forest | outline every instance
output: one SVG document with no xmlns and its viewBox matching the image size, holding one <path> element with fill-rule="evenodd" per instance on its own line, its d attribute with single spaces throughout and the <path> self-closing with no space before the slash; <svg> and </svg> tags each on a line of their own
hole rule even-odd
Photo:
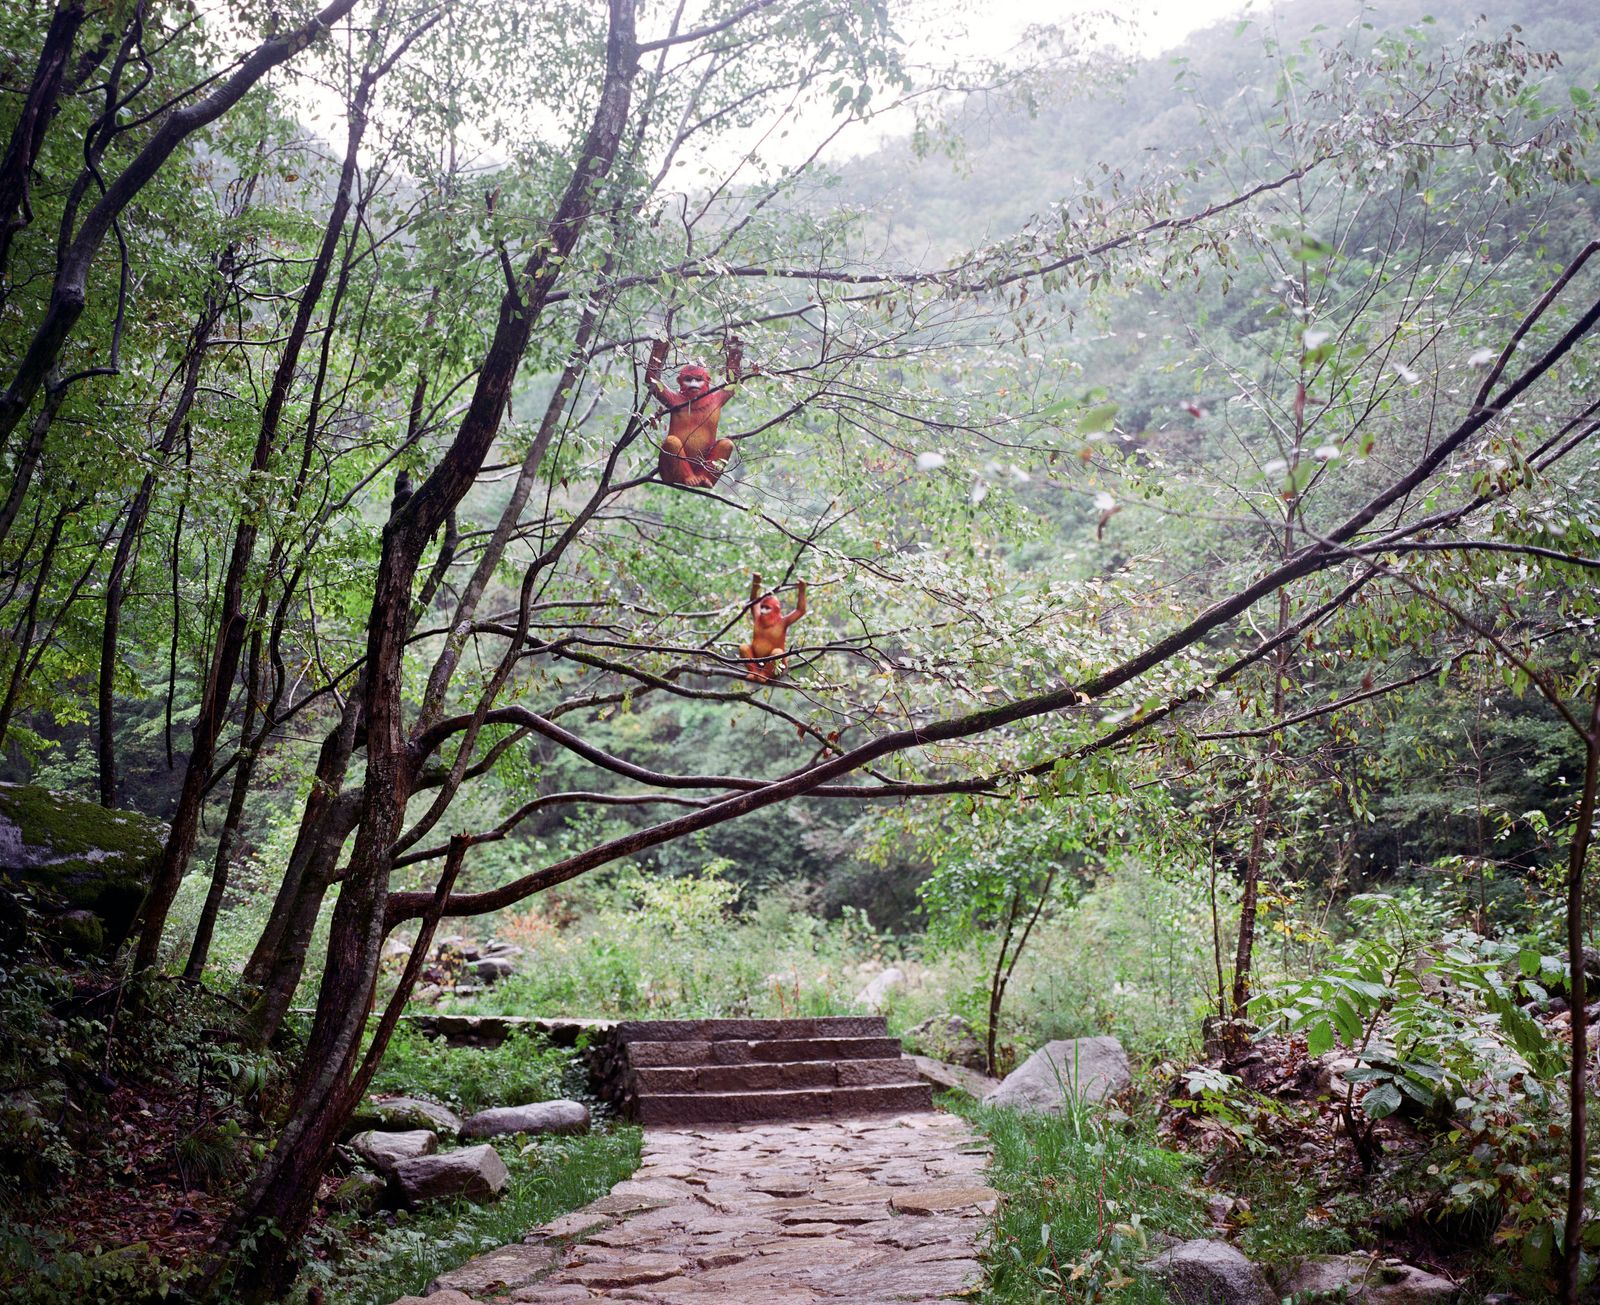
<svg viewBox="0 0 1600 1305">
<path fill-rule="evenodd" d="M 596 1094 L 610 1021 L 875 1018 L 933 1069 L 938 1113 L 984 1142 L 988 1204 L 968 1300 L 1205 1301 L 1156 1261 L 1202 1242 L 1240 1259 L 1274 1302 L 1600 1300 L 1596 803 L 1600 780 L 1600 33 L 1586 0 L 1520 0 L 1487 16 L 1461 0 L 1256 4 L 1153 52 L 1122 15 L 1046 5 L 1004 43 L 1009 6 L 858 0 L 19 0 L 0 17 L 0 1302 L 391 1303 L 650 1169 L 651 1131 Z M 586 1131 L 493 1136 L 498 1199 L 404 1200 L 352 1150 L 390 1097 L 462 1114 L 577 1100 Z M 1045 1046 L 1115 1040 L 1129 1072 L 1104 1101 L 1066 1084 L 1042 1114 L 982 1100 Z M 493 1046 L 439 1036 L 456 1018 L 513 1021 Z M 641 1288 L 576 1296 L 526 1289 L 491 1300 L 680 1299 Z M 1313 1284 L 1304 1266 L 1361 1260 L 1374 1280 Z"/>
</svg>

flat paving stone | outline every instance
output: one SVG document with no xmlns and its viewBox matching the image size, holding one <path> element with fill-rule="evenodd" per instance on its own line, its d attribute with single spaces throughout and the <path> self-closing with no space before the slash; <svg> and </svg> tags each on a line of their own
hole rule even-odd
<svg viewBox="0 0 1600 1305">
<path fill-rule="evenodd" d="M 819 1305 L 824 1302 L 908 1302 L 922 1305 L 971 1295 L 983 1283 L 979 1255 L 997 1194 L 982 1186 L 983 1153 L 962 1120 L 935 1111 L 796 1123 L 646 1130 L 642 1165 L 635 1175 L 592 1204 L 530 1231 L 523 1241 L 488 1253 L 442 1277 L 439 1285 L 464 1289 L 475 1305 L 512 1301 L 543 1305 L 592 1300 L 634 1301 L 649 1305 Z"/>
</svg>

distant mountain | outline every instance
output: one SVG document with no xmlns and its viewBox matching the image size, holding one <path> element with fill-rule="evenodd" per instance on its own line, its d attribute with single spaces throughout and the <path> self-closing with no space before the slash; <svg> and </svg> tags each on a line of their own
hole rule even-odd
<svg viewBox="0 0 1600 1305">
<path fill-rule="evenodd" d="M 867 240 L 911 264 L 939 258 L 1004 235 L 1055 202 L 1107 184 L 1103 165 L 1133 178 L 1157 167 L 1204 157 L 1218 148 L 1190 100 L 1195 97 L 1241 127 L 1271 103 L 1278 71 L 1264 50 L 1264 39 L 1304 57 L 1343 40 L 1370 43 L 1380 33 L 1412 29 L 1425 46 L 1453 44 L 1473 28 L 1492 38 L 1516 28 L 1531 50 L 1560 52 L 1563 66 L 1550 74 L 1551 95 L 1565 101 L 1569 84 L 1593 89 L 1600 80 L 1600 29 L 1593 0 L 1516 0 L 1483 19 L 1479 0 L 1387 0 L 1378 6 L 1342 0 L 1295 0 L 1270 15 L 1220 23 L 1193 33 L 1182 45 L 1158 58 L 1141 61 L 1122 80 L 1080 93 L 1069 83 L 1050 87 L 1031 114 L 994 96 L 973 96 L 952 115 L 951 126 L 964 145 L 955 162 L 942 154 L 921 157 L 903 140 L 840 167 L 842 186 L 829 193 L 829 203 L 857 205 L 869 216 Z"/>
</svg>

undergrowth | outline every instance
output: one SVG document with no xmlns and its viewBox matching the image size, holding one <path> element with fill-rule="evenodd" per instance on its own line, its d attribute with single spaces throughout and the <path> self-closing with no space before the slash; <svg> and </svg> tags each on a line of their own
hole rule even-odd
<svg viewBox="0 0 1600 1305">
<path fill-rule="evenodd" d="M 320 1288 L 326 1300 L 341 1305 L 384 1305 L 406 1294 L 422 1295 L 433 1277 L 495 1247 L 522 1240 L 533 1228 L 599 1197 L 636 1170 L 640 1159 L 642 1132 L 634 1126 L 620 1126 L 578 1137 L 543 1137 L 497 1148 L 509 1171 L 508 1182 L 499 1200 L 483 1207 L 463 1201 L 430 1205 L 423 1211 L 392 1214 L 386 1227 L 351 1220 L 329 1223 L 312 1236 L 312 1259 L 301 1276 L 296 1302 L 308 1301 L 311 1288 Z"/>
<path fill-rule="evenodd" d="M 468 1114 L 490 1107 L 525 1104 L 584 1094 L 584 1074 L 576 1050 L 550 1046 L 535 1035 L 517 1031 L 496 1047 L 454 1047 L 403 1022 L 396 1029 L 371 1086 L 371 1092 L 429 1096 L 449 1105 L 459 1113 Z"/>
<path fill-rule="evenodd" d="M 984 1107 L 959 1094 L 948 1094 L 939 1104 L 968 1119 L 988 1137 L 994 1150 L 988 1180 L 1005 1194 L 986 1255 L 987 1289 L 983 1299 L 993 1305 L 1026 1305 L 1047 1299 L 1087 1304 L 1114 1299 L 1124 1305 L 1163 1305 L 1165 1292 L 1137 1268 L 1154 1250 L 1149 1236 L 1156 1231 L 1180 1238 L 1199 1236 L 1204 1208 L 1191 1186 L 1192 1162 L 1139 1133 L 1125 1135 L 1087 1103 L 1067 1101 L 1061 1114 L 1041 1115 Z"/>
</svg>

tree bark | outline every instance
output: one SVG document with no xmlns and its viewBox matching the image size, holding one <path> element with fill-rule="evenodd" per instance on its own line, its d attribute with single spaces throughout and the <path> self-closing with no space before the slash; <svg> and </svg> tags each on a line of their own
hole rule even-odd
<svg viewBox="0 0 1600 1305">
<path fill-rule="evenodd" d="M 184 974 L 188 982 L 197 983 L 202 976 L 228 880 L 245 806 L 262 746 L 271 728 L 265 720 L 252 736 L 252 716 L 264 715 L 261 699 L 262 667 L 262 623 L 266 596 L 263 590 L 257 609 L 251 642 L 245 715 L 241 727 L 242 738 L 235 766 L 234 783 L 215 854 L 211 882 L 196 928 Z"/>
<path fill-rule="evenodd" d="M 1588 1051 L 1587 1040 L 1584 902 L 1585 868 L 1593 835 L 1600 778 L 1600 687 L 1597 691 L 1585 741 L 1585 768 L 1575 830 L 1569 852 L 1566 905 L 1571 1021 L 1569 1085 L 1569 1163 L 1559 1291 L 1563 1305 L 1574 1305 L 1578 1298 L 1582 1232 L 1586 1216 Z"/>
<path fill-rule="evenodd" d="M 106 584 L 98 683 L 98 776 L 101 806 L 114 807 L 116 798 L 115 674 L 120 634 L 120 619 L 126 591 L 126 572 L 149 512 L 157 481 L 156 471 L 147 471 L 127 511 Z M 220 295 L 209 298 L 194 331 L 180 391 L 153 454 L 159 465 L 171 452 L 193 406 L 202 369 L 206 345 L 223 306 Z"/>
</svg>

